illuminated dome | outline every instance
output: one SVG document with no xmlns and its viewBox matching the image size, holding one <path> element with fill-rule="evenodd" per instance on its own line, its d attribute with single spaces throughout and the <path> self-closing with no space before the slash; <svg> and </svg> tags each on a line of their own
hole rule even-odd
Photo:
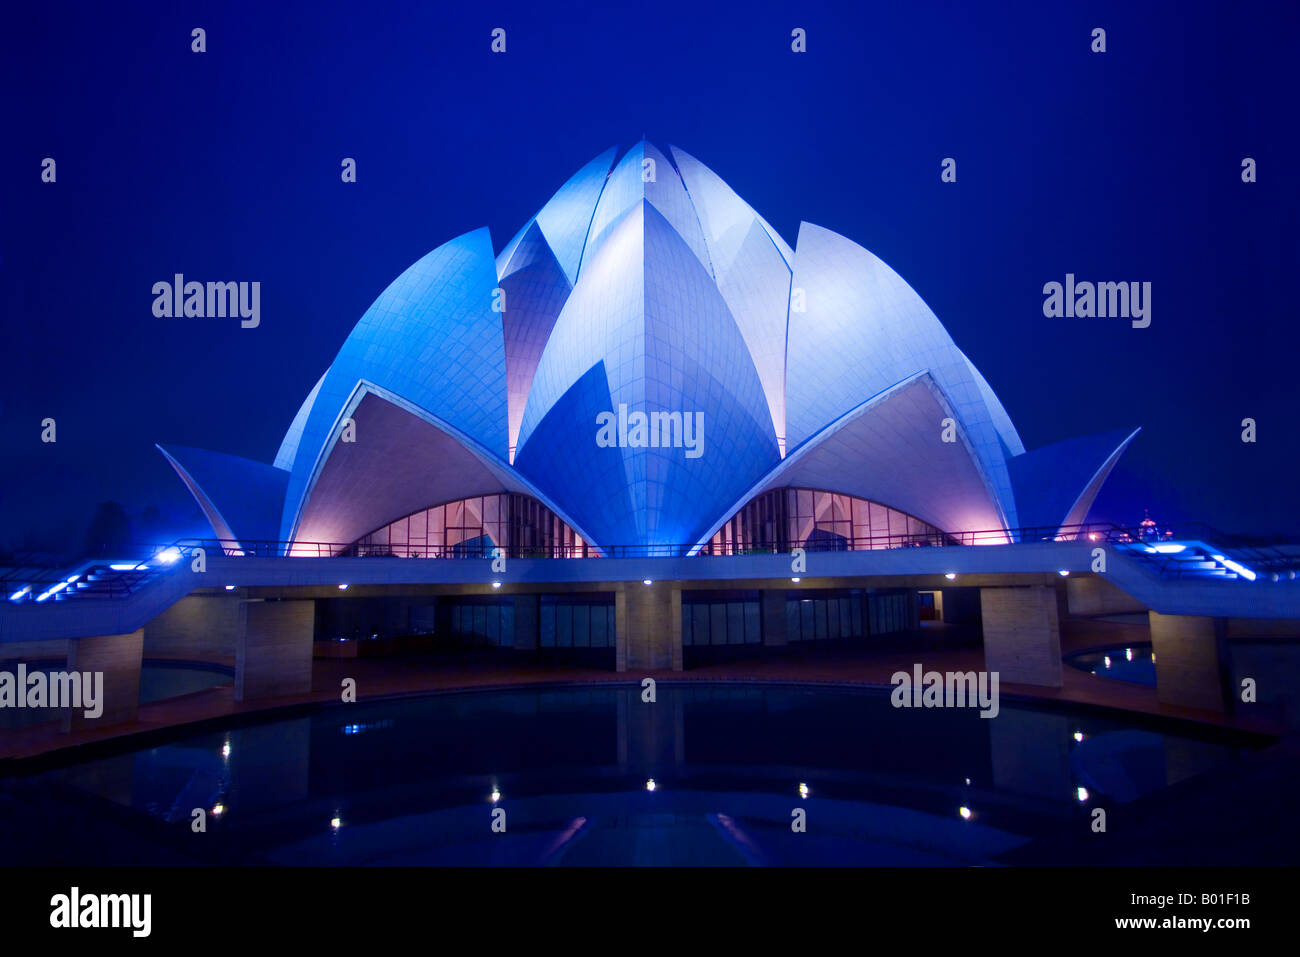
<svg viewBox="0 0 1300 957">
<path fill-rule="evenodd" d="M 240 548 L 262 540 L 294 554 L 363 552 L 432 557 L 500 545 L 518 554 L 606 554 L 619 545 L 669 554 L 716 548 L 875 547 L 958 535 L 962 541 L 1006 541 L 1008 530 L 1035 525 L 1052 530 L 1082 522 L 1101 484 L 1136 430 L 1064 442 L 1028 453 L 993 390 L 913 289 L 871 252 L 827 229 L 803 222 L 794 248 L 708 168 L 682 151 L 641 142 L 618 160 L 612 148 L 581 168 L 496 255 L 486 227 L 452 239 L 407 268 L 366 311 L 303 403 L 271 464 L 172 445 L 162 449 L 221 538 Z"/>
</svg>

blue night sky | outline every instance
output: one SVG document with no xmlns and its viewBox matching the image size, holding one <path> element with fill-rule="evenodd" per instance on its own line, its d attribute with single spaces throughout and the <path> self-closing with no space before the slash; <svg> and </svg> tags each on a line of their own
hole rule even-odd
<svg viewBox="0 0 1300 957">
<path fill-rule="evenodd" d="M 1294 4 L 1110 3 L 1106 4 L 764 3 L 656 5 L 553 4 L 275 4 L 271 3 L 8 4 L 0 28 L 4 147 L 0 151 L 0 290 L 5 346 L 1 414 L 0 547 L 77 548 L 97 502 L 114 499 L 135 513 L 153 504 L 175 518 L 175 534 L 207 533 L 198 510 L 153 443 L 196 445 L 269 462 L 300 403 L 369 304 L 408 264 L 455 236 L 486 224 L 498 250 L 574 171 L 610 145 L 677 144 L 711 167 L 793 244 L 802 219 L 834 230 L 879 254 L 920 293 L 999 394 L 1029 447 L 1126 426 L 1144 427 L 1093 510 L 1094 519 L 1200 520 L 1233 532 L 1299 532 L 1296 321 L 1297 225 L 1295 63 L 1300 60 L 1300 7 Z M 180 272 L 197 280 L 261 280 L 262 324 L 154 318 L 151 286 Z M 1152 282 L 1152 326 L 1140 330 L 1119 319 L 1047 319 L 1042 312 L 1044 282 L 1077 278 Z M 340 182 L 342 157 L 358 159 L 358 184 Z M 940 183 L 940 160 L 957 158 L 958 183 Z M 207 29 L 208 53 L 189 52 L 192 27 Z M 508 30 L 508 53 L 489 52 L 491 29 Z M 1107 29 L 1108 53 L 1090 53 L 1090 30 Z M 40 443 L 40 421 L 57 419 L 58 443 Z M 57 184 L 39 181 L 43 157 L 57 159 Z M 1244 156 L 1258 160 L 1258 183 L 1240 182 Z M 792 28 L 807 29 L 808 53 L 790 52 Z M 1257 419 L 1258 443 L 1242 443 L 1240 421 Z"/>
</svg>

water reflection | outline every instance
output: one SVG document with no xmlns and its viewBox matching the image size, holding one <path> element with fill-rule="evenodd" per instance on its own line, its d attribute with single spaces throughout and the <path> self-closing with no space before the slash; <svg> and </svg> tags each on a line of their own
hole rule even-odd
<svg viewBox="0 0 1300 957">
<path fill-rule="evenodd" d="M 1254 679 L 1256 699 L 1245 708 L 1238 706 L 1238 713 L 1281 722 L 1291 730 L 1300 730 L 1300 662 L 1300 643 L 1290 638 L 1235 638 L 1227 643 L 1227 665 L 1230 685 L 1239 689 L 1245 679 Z M 1153 687 L 1157 684 L 1158 664 L 1151 643 L 1135 643 L 1122 648 L 1074 654 L 1064 658 L 1066 664 L 1099 676 Z"/>
<path fill-rule="evenodd" d="M 178 828 L 187 828 L 193 808 L 208 809 L 221 852 L 239 861 L 299 864 L 538 863 L 983 863 L 1029 839 L 1072 826 L 1089 806 L 1129 802 L 1236 757 L 1234 748 L 1130 727 L 1110 719 L 1004 704 L 997 719 L 982 719 L 977 710 L 894 709 L 885 693 L 788 687 L 660 684 L 657 702 L 644 703 L 636 686 L 457 694 L 330 708 L 305 716 L 204 734 L 47 773 L 41 786 L 70 787 Z M 815 825 L 801 832 L 791 826 L 799 811 Z"/>
</svg>

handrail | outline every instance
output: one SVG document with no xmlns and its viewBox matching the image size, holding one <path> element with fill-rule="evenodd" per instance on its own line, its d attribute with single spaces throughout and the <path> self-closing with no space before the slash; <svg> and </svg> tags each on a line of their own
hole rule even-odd
<svg viewBox="0 0 1300 957">
<path fill-rule="evenodd" d="M 493 558 L 497 546 L 484 536 L 449 545 L 429 545 L 254 540 L 188 539 L 174 544 L 186 547 L 202 547 L 232 556 L 279 557 L 388 557 L 440 559 Z M 1069 540 L 1089 534 L 1112 540 L 1116 527 L 1109 524 L 1089 524 L 1062 529 L 1058 526 L 1017 529 L 972 530 L 963 532 L 815 538 L 797 545 L 807 551 L 841 551 L 912 547 L 939 547 Z M 546 546 L 501 545 L 507 558 L 569 558 L 592 557 L 627 558 L 754 555 L 790 551 L 789 547 L 762 545 L 667 543 L 624 545 L 562 544 Z"/>
<path fill-rule="evenodd" d="M 14 603 L 30 602 L 37 603 L 74 595 L 98 598 L 124 598 L 186 558 L 195 547 L 179 541 L 157 548 L 152 557 L 140 560 L 132 559 L 121 561 L 90 559 L 59 569 L 43 568 L 35 575 L 15 574 L 6 580 L 3 597 Z"/>
<path fill-rule="evenodd" d="M 1042 526 L 909 534 L 846 536 L 833 533 L 794 545 L 808 551 L 845 551 L 911 547 L 985 546 L 1042 542 L 1083 541 L 1118 544 L 1173 539 L 1172 529 L 1153 535 L 1148 527 L 1118 525 L 1114 523 L 1086 523 L 1067 526 Z M 497 546 L 484 536 L 449 545 L 416 545 L 405 543 L 377 543 L 209 539 L 185 539 L 172 544 L 181 547 L 202 547 L 234 556 L 285 557 L 349 557 L 492 558 Z M 600 545 L 502 546 L 508 558 L 636 557 L 731 556 L 790 552 L 791 545 L 719 543 L 710 542 L 619 545 Z M 1198 522 L 1178 526 L 1180 530 L 1221 543 L 1228 543 L 1232 538 Z"/>
<path fill-rule="evenodd" d="M 484 536 L 453 545 L 372 544 L 187 538 L 160 545 L 131 545 L 131 550 L 152 551 L 152 557 L 138 561 L 86 560 L 59 570 L 42 567 L 37 575 L 26 574 L 32 567 L 6 569 L 4 597 L 13 602 L 44 601 L 62 592 L 88 597 L 118 598 L 130 595 L 151 580 L 191 558 L 197 548 L 227 557 L 493 559 L 496 547 Z M 1113 523 L 1087 523 L 1074 525 L 925 533 L 914 535 L 843 536 L 832 533 L 797 545 L 809 552 L 876 550 L 902 548 L 983 546 L 1075 541 L 1121 546 L 1164 577 L 1185 577 L 1178 556 L 1153 547 L 1162 542 L 1187 542 L 1225 556 L 1229 553 L 1264 575 L 1287 573 L 1290 579 L 1300 567 L 1300 545 L 1286 540 L 1227 535 L 1203 523 L 1179 523 L 1176 538 L 1172 527 L 1160 532 L 1151 526 L 1123 526 Z M 698 556 L 707 557 L 737 557 L 790 552 L 790 547 L 707 543 L 703 544 L 505 546 L 506 558 L 645 558 Z M 10 591 L 15 584 L 23 586 L 21 592 Z"/>
</svg>

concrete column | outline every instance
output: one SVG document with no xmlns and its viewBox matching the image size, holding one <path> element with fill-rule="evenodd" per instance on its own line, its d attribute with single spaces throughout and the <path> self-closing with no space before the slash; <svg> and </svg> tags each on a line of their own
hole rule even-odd
<svg viewBox="0 0 1300 957">
<path fill-rule="evenodd" d="M 1227 683 L 1226 628 L 1222 619 L 1196 616 L 1164 615 L 1151 611 L 1149 617 L 1153 651 L 1156 657 L 1157 695 L 1160 702 L 1191 708 L 1218 711 L 1228 710 L 1230 698 L 1225 691 Z"/>
<path fill-rule="evenodd" d="M 1073 615 L 1086 616 L 1143 612 L 1147 610 L 1143 604 L 1100 575 L 1079 575 L 1069 577 L 1065 582 L 1069 613 Z"/>
<path fill-rule="evenodd" d="M 1056 601 L 1058 623 L 1066 620 L 1070 616 L 1068 599 L 1067 584 L 1069 579 L 1060 579 L 1053 590 Z"/>
<path fill-rule="evenodd" d="M 1054 687 L 1062 687 L 1063 679 L 1056 591 L 1047 585 L 1012 587 L 988 587 L 980 589 L 986 670 L 999 672 L 1000 681 Z"/>
<path fill-rule="evenodd" d="M 535 651 L 539 647 L 540 597 L 536 595 L 520 595 L 513 598 L 514 616 L 514 633 L 513 648 L 518 651 Z"/>
<path fill-rule="evenodd" d="M 63 716 L 63 731 L 71 731 L 135 721 L 138 715 L 144 637 L 142 628 L 131 633 L 83 638 L 68 641 L 68 671 L 103 673 L 103 682 L 100 694 L 101 715 L 94 718 L 85 717 L 85 708 L 66 709 Z"/>
<path fill-rule="evenodd" d="M 229 657 L 234 655 L 239 633 L 240 598 L 232 594 L 227 596 L 190 595 L 183 598 L 167 609 L 144 627 L 144 645 L 146 653 L 153 655 L 166 655 L 205 659 Z"/>
<path fill-rule="evenodd" d="M 618 671 L 639 670 L 682 670 L 681 589 L 676 582 L 657 582 L 648 586 L 637 583 L 619 583 L 616 592 L 616 667 Z"/>
<path fill-rule="evenodd" d="M 784 590 L 763 590 L 760 594 L 760 614 L 762 642 L 765 647 L 782 647 L 787 645 L 786 612 L 786 595 Z"/>
<path fill-rule="evenodd" d="M 236 702 L 308 693 L 312 690 L 312 669 L 315 604 L 313 600 L 290 600 L 286 601 L 249 601 L 241 604 L 240 615 L 241 626 L 236 655 L 235 698 Z"/>
</svg>

